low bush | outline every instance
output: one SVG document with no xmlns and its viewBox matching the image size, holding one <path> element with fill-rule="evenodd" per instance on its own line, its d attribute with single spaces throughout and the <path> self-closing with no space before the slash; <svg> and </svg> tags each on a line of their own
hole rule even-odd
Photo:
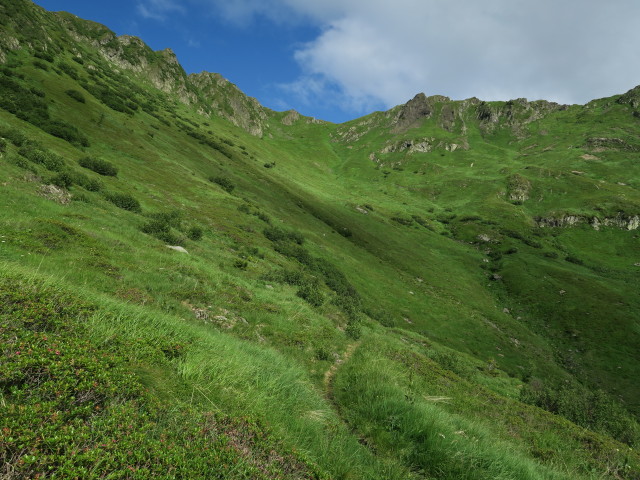
<svg viewBox="0 0 640 480">
<path fill-rule="evenodd" d="M 267 227 L 263 232 L 266 238 L 273 242 L 286 241 L 292 241 L 301 246 L 304 242 L 304 236 L 298 232 L 293 231 L 289 231 L 279 227 Z"/>
<path fill-rule="evenodd" d="M 70 89 L 65 91 L 66 94 L 73 99 L 80 103 L 85 103 L 85 99 L 83 94 L 82 93 L 78 91 L 73 89 Z"/>
<path fill-rule="evenodd" d="M 150 220 L 141 227 L 141 231 L 154 237 L 170 245 L 185 245 L 185 238 L 173 229 L 180 230 L 182 223 L 182 215 L 178 210 L 164 212 L 159 212 L 148 215 Z M 200 227 L 191 227 L 195 229 Z"/>
<path fill-rule="evenodd" d="M 79 78 L 78 72 L 75 68 L 68 64 L 63 62 L 57 63 L 59 68 L 70 77 L 75 80 L 78 80 Z"/>
<path fill-rule="evenodd" d="M 59 172 L 64 166 L 64 159 L 60 156 L 54 153 L 33 144 L 24 142 L 17 152 L 30 161 L 37 164 L 43 165 L 47 170 Z"/>
<path fill-rule="evenodd" d="M 37 68 L 48 72 L 49 68 L 47 64 L 43 62 L 38 60 L 34 60 L 33 62 L 33 66 Z"/>
<path fill-rule="evenodd" d="M 216 176 L 218 177 L 210 177 L 210 181 L 217 184 L 218 185 L 224 190 L 228 193 L 230 193 L 235 189 L 235 185 L 233 184 L 229 178 L 220 176 Z"/>
<path fill-rule="evenodd" d="M 52 120 L 39 125 L 45 132 L 67 141 L 72 144 L 80 146 L 87 147 L 90 145 L 89 141 L 86 136 L 81 133 L 76 127 L 60 120 Z"/>
<path fill-rule="evenodd" d="M 109 192 L 105 194 L 105 198 L 110 202 L 122 209 L 133 212 L 138 213 L 142 211 L 140 203 L 134 197 L 129 194 L 123 193 Z"/>
<path fill-rule="evenodd" d="M 246 260 L 242 259 L 236 259 L 234 262 L 234 267 L 242 270 L 246 270 L 248 266 L 248 262 Z"/>
<path fill-rule="evenodd" d="M 58 186 L 58 187 L 68 189 L 74 184 L 72 175 L 68 172 L 60 172 L 60 173 L 51 178 L 49 183 Z"/>
<path fill-rule="evenodd" d="M 106 176 L 117 176 L 118 171 L 116 167 L 112 164 L 104 160 L 92 157 L 87 157 L 82 158 L 78 160 L 79 165 L 83 167 L 93 171 L 101 175 Z"/>
<path fill-rule="evenodd" d="M 45 51 L 37 51 L 35 52 L 34 53 L 34 57 L 40 59 L 44 60 L 50 63 L 53 63 L 54 59 L 54 57 L 49 53 Z"/>
<path fill-rule="evenodd" d="M 573 256 L 570 255 L 565 257 L 565 261 L 575 264 L 580 265 L 584 265 L 584 262 L 580 259 L 574 256 Z"/>
<path fill-rule="evenodd" d="M 296 293 L 297 296 L 303 299 L 311 305 L 317 307 L 321 306 L 324 302 L 324 295 L 320 292 L 318 281 L 314 278 L 302 284 Z"/>
<path fill-rule="evenodd" d="M 601 390 L 590 391 L 582 387 L 563 385 L 558 388 L 554 388 L 534 379 L 521 390 L 520 398 L 523 402 L 537 406 L 555 414 L 560 415 L 581 426 L 599 432 L 608 434 L 615 438 L 632 446 L 640 445 L 640 426 L 618 401 Z"/>
<path fill-rule="evenodd" d="M 202 228 L 198 226 L 191 226 L 187 231 L 187 236 L 190 240 L 197 241 L 202 239 L 203 235 L 204 232 Z"/>
<path fill-rule="evenodd" d="M 14 128 L 8 127 L 0 127 L 0 137 L 6 138 L 8 140 L 17 147 L 21 147 L 27 140 L 27 137 L 20 131 Z"/>
<path fill-rule="evenodd" d="M 190 346 L 179 339 L 162 334 L 153 345 L 143 339 L 113 338 L 108 342 L 95 341 L 85 322 L 98 308 L 64 294 L 3 277 L 0 281 L 0 356 L 0 393 L 2 400 L 2 434 L 0 438 L 0 477 L 5 478 L 122 478 L 222 478 L 229 479 L 306 478 L 317 480 L 324 477 L 300 455 L 289 450 L 253 417 L 233 418 L 220 413 L 205 413 L 185 402 L 176 404 L 154 395 L 131 369 L 130 353 L 142 350 L 149 359 L 135 364 L 140 370 L 167 371 L 184 355 Z"/>
<path fill-rule="evenodd" d="M 398 216 L 391 217 L 391 221 L 392 220 L 400 225 L 409 226 L 413 225 L 414 221 L 412 218 L 405 217 L 399 216 Z"/>
</svg>

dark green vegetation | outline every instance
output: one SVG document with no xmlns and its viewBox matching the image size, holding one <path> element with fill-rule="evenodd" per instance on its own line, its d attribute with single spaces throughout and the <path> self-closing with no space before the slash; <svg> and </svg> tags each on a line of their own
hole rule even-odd
<svg viewBox="0 0 640 480">
<path fill-rule="evenodd" d="M 119 478 L 640 479 L 640 353 L 640 219 L 640 90 L 574 107 L 519 100 L 505 102 L 457 101 L 420 95 L 404 105 L 338 126 L 264 109 L 216 74 L 186 75 L 170 51 L 154 52 L 135 37 L 116 37 L 105 27 L 62 13 L 50 14 L 26 1 L 0 0 L 0 333 L 0 449 L 2 478 Z"/>
</svg>

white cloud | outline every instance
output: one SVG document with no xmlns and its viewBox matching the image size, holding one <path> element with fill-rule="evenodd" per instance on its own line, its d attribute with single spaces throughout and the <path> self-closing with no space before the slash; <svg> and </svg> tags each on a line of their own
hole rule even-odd
<svg viewBox="0 0 640 480">
<path fill-rule="evenodd" d="M 302 70 L 300 78 L 292 79 L 287 89 L 309 102 L 325 100 L 331 93 L 357 110 L 377 104 L 389 107 L 406 101 L 418 92 L 446 95 L 458 99 L 476 96 L 487 100 L 526 97 L 530 99 L 544 98 L 564 103 L 582 103 L 594 98 L 620 93 L 640 83 L 640 31 L 636 24 L 640 14 L 640 3 L 635 0 L 397 0 L 234 0 L 187 0 L 196 3 L 212 5 L 228 19 L 245 24 L 266 19 L 278 22 L 310 22 L 321 29 L 319 36 L 296 50 L 295 57 Z"/>
<path fill-rule="evenodd" d="M 137 12 L 144 18 L 160 21 L 164 21 L 167 17 L 167 15 L 173 12 L 184 13 L 185 11 L 184 7 L 174 0 L 143 0 L 137 3 Z"/>
</svg>

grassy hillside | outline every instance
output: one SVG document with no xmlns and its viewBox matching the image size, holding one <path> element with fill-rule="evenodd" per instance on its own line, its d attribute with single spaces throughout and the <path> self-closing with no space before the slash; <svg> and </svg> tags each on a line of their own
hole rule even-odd
<svg viewBox="0 0 640 480">
<path fill-rule="evenodd" d="M 217 75 L 187 76 L 170 52 L 154 52 L 135 37 L 117 37 L 105 27 L 66 14 L 46 12 L 27 1 L 0 0 L 0 346 L 1 471 L 3 478 L 263 478 L 640 479 L 640 367 L 640 243 L 638 237 L 640 206 L 640 95 L 637 91 L 575 107 L 528 101 L 488 102 L 419 96 L 402 106 L 339 125 L 267 110 Z"/>
</svg>

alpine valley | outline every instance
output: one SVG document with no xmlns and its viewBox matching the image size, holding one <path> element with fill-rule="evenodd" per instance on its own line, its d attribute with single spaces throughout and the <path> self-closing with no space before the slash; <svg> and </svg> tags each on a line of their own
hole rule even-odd
<svg viewBox="0 0 640 480">
<path fill-rule="evenodd" d="M 217 73 L 186 74 L 171 50 L 153 51 L 138 37 L 117 36 L 106 27 L 63 12 L 48 12 L 27 0 L 0 0 L 0 478 L 5 479 L 599 479 L 640 480 L 640 88 L 578 106 L 520 99 L 496 102 L 419 94 L 405 104 L 338 125 L 262 106 Z"/>
</svg>

